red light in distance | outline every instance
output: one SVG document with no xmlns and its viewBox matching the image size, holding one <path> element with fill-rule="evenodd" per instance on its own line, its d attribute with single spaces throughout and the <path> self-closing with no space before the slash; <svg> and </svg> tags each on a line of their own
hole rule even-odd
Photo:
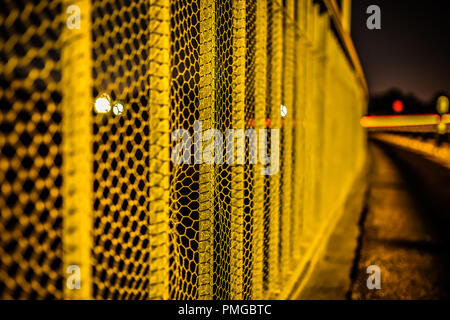
<svg viewBox="0 0 450 320">
<path fill-rule="evenodd" d="M 403 111 L 404 107 L 403 102 L 400 100 L 395 100 L 393 104 L 393 108 L 394 112 L 399 113 L 401 113 Z"/>
</svg>

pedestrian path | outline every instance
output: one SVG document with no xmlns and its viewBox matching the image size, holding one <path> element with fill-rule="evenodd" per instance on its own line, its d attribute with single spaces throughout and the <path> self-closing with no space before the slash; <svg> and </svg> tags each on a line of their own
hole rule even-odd
<svg viewBox="0 0 450 320">
<path fill-rule="evenodd" d="M 450 240 L 449 222 L 450 212 L 448 208 L 450 197 L 450 170 L 418 155 L 385 143 L 373 142 L 370 144 L 371 166 L 369 180 L 370 187 L 365 208 L 360 215 L 344 214 L 326 248 L 324 257 L 318 264 L 307 285 L 296 299 L 430 299 L 449 298 L 450 286 Z M 378 266 L 380 271 L 380 289 L 368 289 L 367 282 L 370 275 L 367 271 L 368 266 Z"/>
<path fill-rule="evenodd" d="M 437 216 L 445 214 L 440 206 L 436 206 L 431 188 L 441 189 L 448 188 L 449 180 L 431 179 L 435 182 L 430 183 L 430 177 L 448 175 L 447 169 L 433 164 L 419 156 L 394 147 L 372 144 L 371 153 L 373 162 L 371 176 L 367 215 L 362 232 L 362 239 L 357 271 L 351 294 L 352 299 L 432 299 L 448 297 L 449 279 L 449 245 L 437 224 Z M 367 268 L 371 265 L 379 266 L 381 273 L 381 289 L 369 290 L 367 286 Z"/>
</svg>

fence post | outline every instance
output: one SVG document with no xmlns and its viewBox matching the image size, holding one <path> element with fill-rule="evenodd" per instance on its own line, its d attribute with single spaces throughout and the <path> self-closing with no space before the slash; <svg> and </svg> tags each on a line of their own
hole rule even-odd
<svg viewBox="0 0 450 320">
<path fill-rule="evenodd" d="M 169 0 L 151 0 L 149 10 L 150 15 L 149 20 L 149 67 L 150 97 L 149 108 L 150 146 L 149 150 L 150 160 L 149 176 L 150 181 L 149 192 L 149 205 L 150 271 L 149 294 L 150 299 L 169 299 L 169 204 L 170 136 L 169 113 L 170 109 L 169 96 L 170 64 L 169 55 L 170 47 L 169 43 L 170 37 L 169 25 L 170 21 L 170 5 Z"/>
<path fill-rule="evenodd" d="M 69 29 L 63 19 L 61 63 L 62 67 L 62 129 L 63 159 L 62 170 L 64 179 L 62 188 L 63 194 L 63 271 L 64 276 L 63 289 L 65 299 L 92 299 L 92 259 L 91 255 L 92 245 L 93 205 L 93 172 L 92 165 L 93 161 L 92 146 L 92 87 L 91 26 L 91 5 L 90 0 L 67 1 L 63 3 L 64 14 L 68 5 L 77 5 L 80 10 L 80 28 Z M 81 284 L 80 289 L 72 289 L 66 284 L 66 280 L 71 274 L 69 266 L 79 267 Z"/>
<path fill-rule="evenodd" d="M 230 299 L 242 299 L 243 287 L 243 227 L 244 223 L 243 218 L 244 194 L 244 165 L 240 164 L 234 164 L 231 169 L 231 243 L 230 266 L 230 286 L 231 288 Z M 233 28 L 233 58 L 232 103 L 232 129 L 245 129 L 245 116 L 244 112 L 245 104 L 245 54 L 246 50 L 245 35 L 245 27 L 246 5 L 245 0 L 236 0 L 232 2 L 233 4 L 233 20 L 232 24 Z"/>
<path fill-rule="evenodd" d="M 213 244 L 214 238 L 213 234 L 214 216 L 214 173 L 215 169 L 213 164 L 200 164 L 199 193 L 199 255 L 198 278 L 198 299 L 213 299 Z M 200 0 L 200 65 L 199 108 L 199 120 L 203 123 L 202 130 L 214 129 L 215 118 L 215 52 L 216 48 L 215 41 L 215 3 L 209 0 Z"/>
</svg>

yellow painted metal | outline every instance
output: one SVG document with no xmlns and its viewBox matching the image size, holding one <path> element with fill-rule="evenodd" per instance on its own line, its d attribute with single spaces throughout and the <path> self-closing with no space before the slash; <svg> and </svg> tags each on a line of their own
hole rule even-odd
<svg viewBox="0 0 450 320">
<path fill-rule="evenodd" d="M 294 0 L 286 1 L 283 19 L 283 60 L 282 85 L 283 95 L 281 104 L 286 108 L 287 112 L 285 116 L 281 118 L 282 124 L 282 131 L 280 141 L 281 150 L 280 159 L 280 179 L 283 183 L 280 186 L 281 195 L 280 204 L 280 231 L 280 252 L 279 257 L 280 271 L 281 275 L 288 275 L 291 267 L 291 241 L 289 241 L 291 232 L 292 199 L 294 195 L 292 192 L 292 177 L 293 134 L 294 96 L 294 81 L 295 73 L 291 71 L 294 70 L 295 56 L 295 41 Z"/>
<path fill-rule="evenodd" d="M 43 2 L 36 6 L 31 2 L 20 3 L 11 0 L 2 2 L 0 10 L 0 24 L 3 30 L 0 40 L 0 129 L 0 299 L 63 298 L 62 237 L 62 147 L 61 143 L 62 131 L 61 121 L 62 113 L 61 98 L 62 94 L 61 73 L 62 66 L 60 58 L 62 17 L 60 13 L 62 5 L 61 1 Z"/>
<path fill-rule="evenodd" d="M 435 125 L 439 123 L 440 119 L 439 115 L 429 114 L 431 115 L 405 115 L 383 116 L 366 116 L 361 119 L 361 126 L 365 128 L 370 128 L 374 127 L 385 128 L 397 127 L 412 126 L 420 126 Z"/>
<path fill-rule="evenodd" d="M 242 299 L 243 287 L 243 248 L 244 214 L 242 209 L 244 205 L 244 165 L 237 164 L 231 167 L 231 235 L 230 270 L 230 293 L 229 298 L 235 300 Z M 245 36 L 246 14 L 245 0 L 235 0 L 231 2 L 233 7 L 232 14 L 233 18 L 232 25 L 233 34 L 232 47 L 233 52 L 232 91 L 232 128 L 236 130 L 245 129 L 245 66 L 246 40 Z"/>
<path fill-rule="evenodd" d="M 280 108 L 282 101 L 283 40 L 283 20 L 282 1 L 278 0 L 268 4 L 268 62 L 268 72 L 267 76 L 268 84 L 268 106 L 267 115 L 270 120 L 270 129 L 281 129 L 281 117 Z M 280 192 L 280 171 L 277 173 L 268 177 L 268 187 L 265 196 L 264 202 L 268 204 L 265 214 L 266 222 L 268 226 L 266 235 L 267 247 L 266 286 L 266 297 L 274 297 L 279 293 L 280 287 L 279 259 L 280 249 Z M 271 153 L 273 149 L 271 143 L 268 143 Z M 282 147 L 280 145 L 280 153 Z"/>
<path fill-rule="evenodd" d="M 170 0 L 151 0 L 149 8 L 149 45 L 148 49 L 149 53 L 149 116 L 148 120 L 149 130 L 149 187 L 148 191 L 149 203 L 148 230 L 150 251 L 149 256 L 149 277 L 148 288 L 144 288 L 148 293 L 150 299 L 169 299 L 169 293 L 169 231 L 169 198 L 170 180 L 169 176 L 170 168 L 170 146 L 169 142 L 170 128 L 170 102 L 169 98 L 170 84 L 170 60 L 169 56 L 170 40 Z"/>
<path fill-rule="evenodd" d="M 303 239 L 302 243 L 308 243 L 317 226 L 317 222 L 315 218 L 317 214 L 314 208 L 315 204 L 316 195 L 314 187 L 316 172 L 314 165 L 317 154 L 314 149 L 318 147 L 316 143 L 317 133 L 315 132 L 316 124 L 316 107 L 313 102 L 316 96 L 317 84 L 317 80 L 314 76 L 316 66 L 314 56 L 314 40 L 315 20 L 313 3 L 311 0 L 307 0 L 306 9 L 306 35 L 307 43 L 305 55 L 306 80 L 306 91 L 304 109 L 304 142 L 305 146 L 304 163 L 304 173 L 308 172 L 304 177 L 304 193 L 305 195 L 303 203 L 304 218 L 302 235 Z"/>
<path fill-rule="evenodd" d="M 259 299 L 288 297 L 299 277 L 306 268 L 316 245 L 323 243 L 327 227 L 333 224 L 354 180 L 361 172 L 365 156 L 365 133 L 359 122 L 365 111 L 365 90 L 357 66 L 346 58 L 349 48 L 342 47 L 330 25 L 334 21 L 330 12 L 321 13 L 313 0 L 286 1 L 244 0 L 142 0 L 125 3 L 114 1 L 65 0 L 35 5 L 27 4 L 24 11 L 8 0 L 0 19 L 9 31 L 7 39 L 0 39 L 1 66 L 0 97 L 2 104 L 0 146 L 1 215 L 0 220 L 0 298 L 131 299 Z M 269 129 L 269 154 L 277 148 L 270 141 L 270 129 L 280 129 L 280 170 L 272 175 L 262 176 L 260 162 L 240 164 L 194 162 L 178 164 L 172 161 L 171 153 L 178 141 L 171 140 L 173 130 L 186 129 L 193 141 L 196 135 L 204 136 L 215 127 L 223 136 L 228 129 L 256 130 Z M 123 102 L 125 112 L 98 114 L 93 111 L 94 100 L 102 94 Z M 64 7 L 70 3 L 80 6 L 81 29 L 66 29 Z M 80 266 L 82 288 L 73 290 L 66 286 L 69 265 Z M 20 24 L 29 26 L 24 34 L 13 28 Z M 281 118 L 281 106 L 286 106 L 287 114 Z M 244 151 L 249 152 L 250 146 L 247 140 Z M 30 17 L 39 16 L 39 24 Z"/>
<path fill-rule="evenodd" d="M 267 4 L 265 0 L 256 0 L 254 3 L 254 22 L 249 20 L 249 24 L 255 23 L 254 30 L 254 41 L 252 35 L 248 36 L 247 44 L 253 41 L 254 51 L 253 56 L 249 57 L 254 59 L 254 63 L 247 59 L 247 63 L 253 63 L 254 73 L 254 78 L 251 86 L 246 87 L 253 87 L 253 104 L 254 126 L 256 130 L 266 129 L 266 120 L 267 73 Z M 251 294 L 242 298 L 259 299 L 263 298 L 263 265 L 264 218 L 264 177 L 260 174 L 262 167 L 261 163 L 253 166 L 253 186 L 252 211 L 251 218 L 252 226 L 248 228 L 251 230 L 251 254 L 247 259 L 251 260 L 251 277 Z M 246 103 L 247 109 L 250 103 Z"/>
<path fill-rule="evenodd" d="M 306 26 L 307 0 L 302 0 L 297 2 L 296 15 L 295 46 L 294 77 L 295 83 L 294 94 L 293 123 L 294 132 L 293 135 L 293 153 L 292 196 L 291 235 L 292 265 L 295 267 L 300 260 L 301 254 L 300 246 L 302 233 L 302 229 L 304 224 L 304 205 L 305 189 L 304 185 L 305 181 L 305 125 L 304 121 L 305 119 L 306 87 L 307 83 L 306 78 L 306 56 L 307 44 L 305 34 Z"/>
<path fill-rule="evenodd" d="M 351 28 L 351 12 L 352 0 L 342 0 L 341 9 L 342 17 L 342 21 L 343 29 L 348 32 L 350 32 Z"/>
<path fill-rule="evenodd" d="M 215 128 L 215 118 L 214 113 L 215 97 L 214 93 L 216 84 L 215 63 L 216 42 L 215 33 L 215 4 L 208 0 L 200 0 L 200 61 L 199 65 L 200 69 L 199 106 L 199 119 L 203 124 L 203 134 L 208 130 Z M 213 295 L 213 256 L 214 240 L 213 236 L 214 232 L 214 166 L 207 164 L 200 164 L 199 199 L 199 291 L 198 299 L 212 299 Z"/>
<path fill-rule="evenodd" d="M 357 53 L 352 40 L 350 36 L 349 29 L 345 29 L 342 23 L 341 13 L 335 0 L 323 0 L 323 4 L 324 3 L 333 21 L 339 37 L 344 44 L 343 50 L 350 56 L 351 62 L 355 70 L 361 85 L 363 88 L 365 96 L 365 99 L 368 99 L 368 89 L 367 84 L 361 64 Z"/>
<path fill-rule="evenodd" d="M 63 1 L 63 7 L 66 11 L 71 6 L 79 6 L 81 14 L 80 19 L 80 29 L 63 28 L 62 33 L 61 63 L 62 67 L 62 122 L 63 164 L 62 168 L 63 180 L 62 190 L 63 194 L 63 271 L 65 276 L 63 286 L 65 299 L 88 299 L 92 297 L 92 258 L 91 254 L 93 221 L 93 159 L 91 150 L 93 138 L 92 121 L 91 117 L 93 101 L 91 97 L 93 84 L 91 73 L 92 69 L 91 42 L 91 23 L 90 19 L 91 7 L 90 0 L 80 0 L 78 1 Z M 68 283 L 75 274 L 69 271 L 75 267 L 79 272 L 80 287 L 75 289 Z"/>
</svg>

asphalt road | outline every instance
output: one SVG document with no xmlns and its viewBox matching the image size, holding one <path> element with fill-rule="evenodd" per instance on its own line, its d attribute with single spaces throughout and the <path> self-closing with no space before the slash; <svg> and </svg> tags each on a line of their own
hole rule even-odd
<svg viewBox="0 0 450 320">
<path fill-rule="evenodd" d="M 379 142 L 372 142 L 370 146 L 372 163 L 370 189 L 366 211 L 361 220 L 359 245 L 357 249 L 350 290 L 347 297 L 353 299 L 431 299 L 450 298 L 450 170 L 410 152 Z M 369 265 L 380 266 L 381 289 L 368 289 L 366 282 L 369 275 L 366 270 Z"/>
</svg>

